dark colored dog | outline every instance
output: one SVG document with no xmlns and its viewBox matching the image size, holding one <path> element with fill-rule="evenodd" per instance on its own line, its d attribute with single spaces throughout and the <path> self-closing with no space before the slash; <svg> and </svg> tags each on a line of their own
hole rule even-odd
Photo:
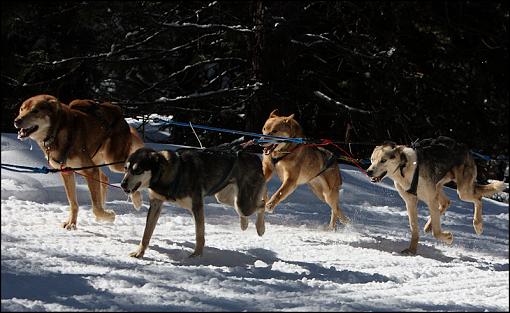
<svg viewBox="0 0 510 313">
<path fill-rule="evenodd" d="M 257 217 L 256 226 L 258 234 L 262 236 L 265 230 L 264 225 L 264 197 L 267 193 L 261 162 L 258 156 L 241 152 L 236 153 L 228 149 L 198 149 L 186 148 L 175 151 L 164 151 L 158 152 L 144 147 L 134 152 L 128 159 L 125 166 L 126 173 L 121 184 L 126 193 L 132 193 L 144 188 L 149 188 L 150 207 L 142 240 L 137 251 L 130 255 L 141 259 L 146 250 L 160 214 L 162 205 L 164 201 L 172 202 L 191 211 L 195 220 L 196 240 L 195 250 L 191 256 L 197 256 L 202 254 L 205 241 L 204 236 L 204 197 L 214 195 L 219 202 L 234 207 L 240 216 L 241 228 L 245 230 L 248 224 L 247 216 L 257 211 Z"/>
</svg>

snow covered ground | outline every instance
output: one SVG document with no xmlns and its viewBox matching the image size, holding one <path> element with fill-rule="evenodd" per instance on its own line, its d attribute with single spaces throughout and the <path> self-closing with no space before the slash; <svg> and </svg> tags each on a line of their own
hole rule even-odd
<svg viewBox="0 0 510 313">
<path fill-rule="evenodd" d="M 330 212 L 327 206 L 314 197 L 307 187 L 301 187 L 275 209 L 275 213 L 266 215 L 266 234 L 262 237 L 257 236 L 252 216 L 247 231 L 241 231 L 237 215 L 233 209 L 216 204 L 211 197 L 206 200 L 206 245 L 203 257 L 187 259 L 194 246 L 194 224 L 188 210 L 166 204 L 143 260 L 128 257 L 142 238 L 148 204 L 136 212 L 121 191 L 111 188 L 107 204 L 118 216 L 113 224 L 96 222 L 91 211 L 88 190 L 83 179 L 78 178 L 78 199 L 80 206 L 77 231 L 67 231 L 59 227 L 68 215 L 67 202 L 63 186 L 58 174 L 21 174 L 1 170 L 1 311 L 50 311 L 59 310 L 88 311 L 92 310 L 157 311 L 368 311 L 509 311 L 509 205 L 484 199 L 484 233 L 477 237 L 472 227 L 472 204 L 459 201 L 454 189 L 445 191 L 453 203 L 442 219 L 442 226 L 454 234 L 454 244 L 448 247 L 422 231 L 417 256 L 404 256 L 397 253 L 409 245 L 410 235 L 406 211 L 403 203 L 388 179 L 377 185 L 373 184 L 355 167 L 341 165 L 343 184 L 341 206 L 353 224 L 333 232 L 326 230 Z M 29 141 L 19 142 L 14 134 L 1 134 L 1 162 L 35 166 L 44 166 L 44 156 L 37 146 Z M 426 207 L 421 203 L 419 212 L 420 226 L 424 225 L 428 216 Z M 109 173 L 112 182 L 119 184 L 122 175 Z M 279 181 L 274 178 L 270 183 L 271 193 L 279 186 Z M 150 145 L 160 149 L 165 145 Z"/>
</svg>

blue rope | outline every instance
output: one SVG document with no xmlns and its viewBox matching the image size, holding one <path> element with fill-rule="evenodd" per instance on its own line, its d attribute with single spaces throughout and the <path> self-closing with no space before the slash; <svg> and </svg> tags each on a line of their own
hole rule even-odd
<svg viewBox="0 0 510 313">
<path fill-rule="evenodd" d="M 492 160 L 490 156 L 483 155 L 472 150 L 471 149 L 471 153 L 476 157 L 474 158 L 479 157 L 477 158 L 482 159 L 486 161 Z"/>
<path fill-rule="evenodd" d="M 242 131 L 223 128 L 212 127 L 201 125 L 196 124 L 179 122 L 172 120 L 168 121 L 157 118 L 153 118 L 154 121 L 160 121 L 167 125 L 172 125 L 184 127 L 188 127 L 192 126 L 194 128 L 206 130 L 211 131 L 229 133 L 243 135 L 253 137 L 264 138 L 256 141 L 264 142 L 279 141 L 299 143 L 305 143 L 305 138 L 294 138 L 277 136 L 265 135 L 257 133 Z"/>
<path fill-rule="evenodd" d="M 55 172 L 58 170 L 51 169 L 45 166 L 41 167 L 33 167 L 25 166 L 10 164 L 2 163 L 0 168 L 14 172 L 23 173 L 38 173 L 47 174 L 51 172 Z"/>
</svg>

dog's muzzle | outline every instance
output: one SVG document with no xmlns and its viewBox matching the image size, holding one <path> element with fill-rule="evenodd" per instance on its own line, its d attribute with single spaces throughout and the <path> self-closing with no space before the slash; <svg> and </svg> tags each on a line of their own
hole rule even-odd
<svg viewBox="0 0 510 313">
<path fill-rule="evenodd" d="M 39 128 L 38 125 L 36 125 L 29 127 L 23 128 L 21 127 L 21 123 L 19 120 L 15 120 L 14 125 L 18 129 L 18 139 L 23 140 L 25 139 L 33 133 Z"/>
<path fill-rule="evenodd" d="M 124 191 L 125 193 L 129 194 L 134 192 L 141 186 L 141 182 L 138 182 L 132 190 L 129 189 L 127 181 L 123 180 L 121 183 L 121 187 Z"/>
<path fill-rule="evenodd" d="M 376 183 L 380 182 L 386 175 L 387 173 L 387 171 L 383 172 L 381 175 L 377 176 L 373 176 L 373 170 L 369 170 L 368 172 L 367 170 L 367 174 L 370 178 L 371 182 Z"/>
<path fill-rule="evenodd" d="M 263 151 L 265 155 L 269 155 L 270 154 L 275 150 L 278 145 L 279 144 L 273 144 L 269 143 L 265 145 L 262 146 L 264 147 Z"/>
</svg>

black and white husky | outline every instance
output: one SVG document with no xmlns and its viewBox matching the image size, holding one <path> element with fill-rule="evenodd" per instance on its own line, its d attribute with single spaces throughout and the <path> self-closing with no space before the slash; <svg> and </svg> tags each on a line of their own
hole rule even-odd
<svg viewBox="0 0 510 313">
<path fill-rule="evenodd" d="M 248 225 L 247 217 L 257 211 L 256 230 L 261 237 L 265 230 L 264 219 L 265 199 L 267 191 L 260 158 L 256 155 L 243 152 L 236 152 L 230 149 L 220 148 L 200 149 L 184 148 L 173 151 L 157 151 L 147 148 L 141 148 L 130 155 L 125 165 L 126 172 L 121 184 L 125 192 L 129 194 L 144 188 L 149 188 L 150 207 L 142 240 L 137 251 L 129 254 L 134 257 L 141 258 L 146 250 L 160 214 L 162 205 L 164 201 L 172 202 L 191 211 L 195 221 L 196 241 L 195 249 L 191 256 L 197 256 L 202 254 L 205 242 L 204 235 L 204 197 L 214 195 L 218 202 L 234 207 L 240 217 L 241 229 L 245 230 Z"/>
</svg>

